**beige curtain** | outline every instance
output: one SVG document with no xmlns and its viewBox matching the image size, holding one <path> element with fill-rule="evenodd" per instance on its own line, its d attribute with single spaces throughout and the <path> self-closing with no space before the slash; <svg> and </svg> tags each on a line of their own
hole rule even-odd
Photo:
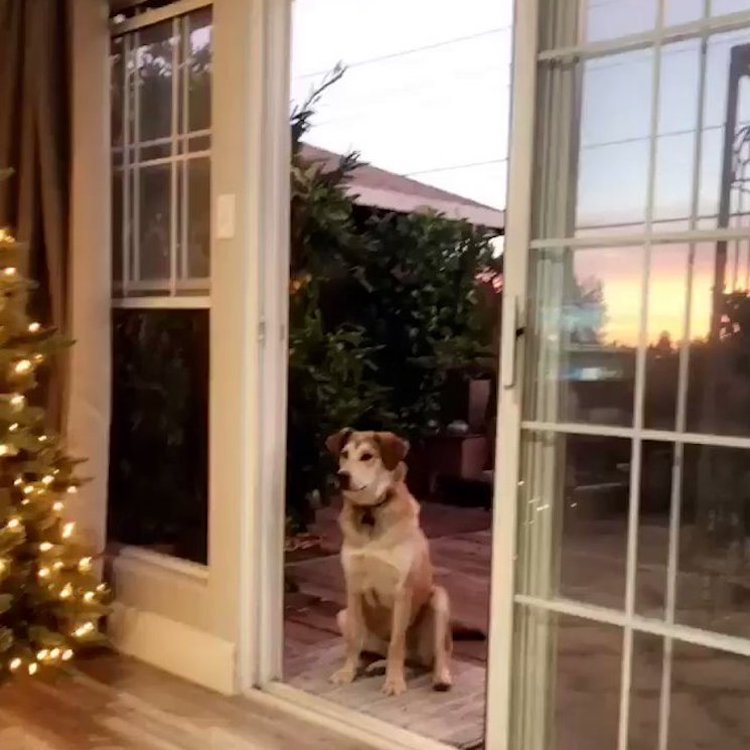
<svg viewBox="0 0 750 750">
<path fill-rule="evenodd" d="M 68 221 L 69 209 L 69 109 L 68 0 L 0 0 L 0 166 L 12 168 L 15 172 L 12 178 L 0 184 L 0 224 L 14 227 L 19 240 L 30 242 L 31 249 L 28 272 L 40 285 L 31 302 L 31 308 L 36 316 L 65 332 L 67 316 Z M 61 428 L 66 384 L 67 361 L 61 357 L 45 383 L 44 388 L 51 423 Z"/>
</svg>

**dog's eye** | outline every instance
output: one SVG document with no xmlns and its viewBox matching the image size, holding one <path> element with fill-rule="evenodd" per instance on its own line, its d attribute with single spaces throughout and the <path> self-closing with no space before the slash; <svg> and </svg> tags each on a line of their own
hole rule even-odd
<svg viewBox="0 0 750 750">
<path fill-rule="evenodd" d="M 368 461 L 372 459 L 373 455 L 370 453 L 365 453 L 360 456 L 361 461 Z"/>
</svg>

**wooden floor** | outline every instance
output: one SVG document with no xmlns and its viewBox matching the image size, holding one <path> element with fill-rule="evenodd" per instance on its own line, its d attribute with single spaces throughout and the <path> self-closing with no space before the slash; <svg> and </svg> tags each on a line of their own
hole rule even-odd
<svg viewBox="0 0 750 750">
<path fill-rule="evenodd" d="M 0 688 L 0 750 L 290 750 L 365 750 L 360 742 L 350 741 L 244 698 L 225 698 L 124 657 L 106 655 L 82 664 L 74 675 L 57 679 L 54 683 L 35 677 Z"/>
<path fill-rule="evenodd" d="M 344 602 L 344 584 L 338 553 L 340 539 L 333 511 L 320 513 L 316 530 L 321 538 L 322 556 L 287 564 L 287 574 L 300 590 L 287 596 L 285 611 L 285 678 L 291 685 L 428 737 L 462 748 L 476 748 L 483 744 L 486 641 L 456 642 L 454 657 L 454 689 L 448 693 L 434 693 L 427 675 L 412 675 L 407 693 L 397 698 L 385 698 L 380 692 L 383 676 L 360 677 L 353 685 L 336 688 L 327 679 L 341 662 L 341 638 L 334 618 Z M 422 507 L 422 525 L 430 539 L 432 557 L 438 581 L 448 589 L 455 620 L 469 627 L 486 633 L 489 601 L 491 539 L 489 530 L 490 514 L 483 510 L 427 504 Z"/>
</svg>

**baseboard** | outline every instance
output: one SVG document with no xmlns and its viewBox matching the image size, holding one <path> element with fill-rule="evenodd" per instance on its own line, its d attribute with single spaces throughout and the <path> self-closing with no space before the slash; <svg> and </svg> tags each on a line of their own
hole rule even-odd
<svg viewBox="0 0 750 750">
<path fill-rule="evenodd" d="M 108 632 L 115 648 L 120 652 L 180 677 L 226 695 L 234 695 L 237 691 L 235 672 L 235 645 L 213 635 L 155 613 L 115 603 L 108 619 Z"/>
</svg>

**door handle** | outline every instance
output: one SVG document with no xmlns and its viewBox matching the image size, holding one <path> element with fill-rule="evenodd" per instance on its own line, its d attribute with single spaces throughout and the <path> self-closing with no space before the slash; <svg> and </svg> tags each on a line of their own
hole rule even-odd
<svg viewBox="0 0 750 750">
<path fill-rule="evenodd" d="M 517 358 L 518 349 L 520 340 L 525 332 L 525 326 L 521 323 L 518 297 L 514 296 L 511 312 L 512 318 L 508 330 L 510 336 L 506 335 L 506 340 L 502 342 L 503 354 L 503 360 L 500 364 L 504 366 L 503 380 L 502 382 L 504 390 L 509 390 L 514 388 L 516 384 Z"/>
</svg>

